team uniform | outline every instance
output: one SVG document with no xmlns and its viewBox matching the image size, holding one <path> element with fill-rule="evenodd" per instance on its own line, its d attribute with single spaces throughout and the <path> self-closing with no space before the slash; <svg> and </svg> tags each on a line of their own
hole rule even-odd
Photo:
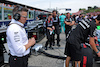
<svg viewBox="0 0 100 67">
<path fill-rule="evenodd" d="M 59 47 L 60 36 L 59 38 L 60 33 L 59 26 L 59 22 L 60 22 L 58 17 L 57 16 L 52 18 L 53 22 L 53 25 L 55 28 L 53 36 L 53 41 L 55 44 L 54 40 L 55 42 L 55 34 L 57 34 L 57 44 Z"/>
<path fill-rule="evenodd" d="M 78 24 L 82 19 L 82 17 L 78 17 L 76 21 Z"/>
<path fill-rule="evenodd" d="M 50 47 L 52 47 L 53 39 L 53 31 L 51 31 L 48 29 L 46 28 L 48 27 L 52 28 L 53 24 L 52 18 L 49 22 L 48 20 L 48 18 L 45 23 L 45 26 L 44 26 L 46 29 L 47 40 L 45 46 L 47 49 L 48 43 L 50 43 Z"/>
<path fill-rule="evenodd" d="M 10 23 L 10 27 L 9 25 L 6 33 L 7 35 L 7 43 L 10 51 L 10 55 L 9 62 L 10 67 L 27 67 L 28 65 L 28 55 L 30 51 L 30 48 L 26 50 L 25 46 L 24 45 L 28 44 L 28 40 L 26 32 L 24 28 L 24 24 L 23 24 L 20 22 L 13 19 L 12 20 Z"/>
<path fill-rule="evenodd" d="M 66 25 L 65 23 L 65 32 L 66 36 L 67 36 L 72 27 L 73 26 Z M 74 21 L 74 19 L 73 18 L 69 18 L 69 20 L 66 16 L 65 21 L 70 22 Z"/>
<path fill-rule="evenodd" d="M 80 21 L 79 24 L 76 28 L 76 29 L 71 32 L 67 40 L 66 46 L 65 49 L 65 55 L 70 56 L 72 60 L 76 61 L 80 61 L 81 59 L 82 54 L 81 53 L 81 47 L 82 49 L 81 44 L 81 43 L 85 43 L 85 42 L 88 37 L 88 36 L 92 37 L 96 36 L 96 31 L 95 33 L 96 27 L 96 25 L 94 21 L 91 22 L 86 19 L 82 19 L 81 23 Z"/>
</svg>

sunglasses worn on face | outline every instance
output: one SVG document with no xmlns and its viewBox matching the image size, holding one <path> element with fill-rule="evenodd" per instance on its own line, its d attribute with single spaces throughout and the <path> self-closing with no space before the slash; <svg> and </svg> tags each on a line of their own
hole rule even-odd
<svg viewBox="0 0 100 67">
<path fill-rule="evenodd" d="M 21 15 L 23 18 L 27 18 L 27 16 L 23 16 Z"/>
</svg>

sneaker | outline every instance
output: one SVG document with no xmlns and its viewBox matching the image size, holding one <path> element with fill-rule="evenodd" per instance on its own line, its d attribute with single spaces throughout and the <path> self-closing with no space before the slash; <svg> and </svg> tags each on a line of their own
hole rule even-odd
<svg viewBox="0 0 100 67">
<path fill-rule="evenodd" d="M 60 47 L 60 44 L 57 44 L 58 47 Z"/>
<path fill-rule="evenodd" d="M 55 43 L 52 43 L 53 46 L 55 46 Z"/>
<path fill-rule="evenodd" d="M 51 49 L 55 49 L 53 47 L 49 47 Z"/>
<path fill-rule="evenodd" d="M 47 50 L 48 50 L 46 46 L 44 49 Z"/>
</svg>

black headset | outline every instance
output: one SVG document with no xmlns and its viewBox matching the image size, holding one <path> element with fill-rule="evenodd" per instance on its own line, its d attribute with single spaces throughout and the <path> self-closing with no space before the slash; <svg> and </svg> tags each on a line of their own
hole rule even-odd
<svg viewBox="0 0 100 67">
<path fill-rule="evenodd" d="M 19 21 L 21 16 L 18 12 L 19 11 L 21 11 L 23 7 L 21 6 L 19 6 L 18 10 L 16 12 L 13 17 L 16 21 Z"/>
</svg>

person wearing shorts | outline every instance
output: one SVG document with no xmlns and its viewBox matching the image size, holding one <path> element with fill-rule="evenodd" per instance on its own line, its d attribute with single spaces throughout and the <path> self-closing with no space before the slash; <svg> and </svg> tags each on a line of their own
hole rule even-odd
<svg viewBox="0 0 100 67">
<path fill-rule="evenodd" d="M 90 42 L 91 46 L 95 52 L 96 52 L 99 57 L 100 57 L 100 52 L 96 47 L 94 40 L 94 38 L 96 35 L 96 26 L 100 24 L 100 15 L 98 15 L 96 19 L 95 20 L 95 21 L 90 22 L 90 21 L 86 19 L 82 19 L 81 22 L 79 22 L 78 26 L 74 29 L 76 30 L 74 30 L 70 33 L 66 43 L 65 52 L 64 54 L 67 55 L 66 62 L 66 67 L 69 67 L 69 62 L 70 60 L 75 61 L 75 64 L 78 63 L 78 67 L 80 67 L 81 57 L 82 57 L 81 50 L 82 46 L 81 48 L 81 43 L 85 43 L 85 42 L 89 35 L 90 40 L 89 38 L 89 44 Z M 76 65 L 75 67 L 77 67 Z"/>
</svg>

